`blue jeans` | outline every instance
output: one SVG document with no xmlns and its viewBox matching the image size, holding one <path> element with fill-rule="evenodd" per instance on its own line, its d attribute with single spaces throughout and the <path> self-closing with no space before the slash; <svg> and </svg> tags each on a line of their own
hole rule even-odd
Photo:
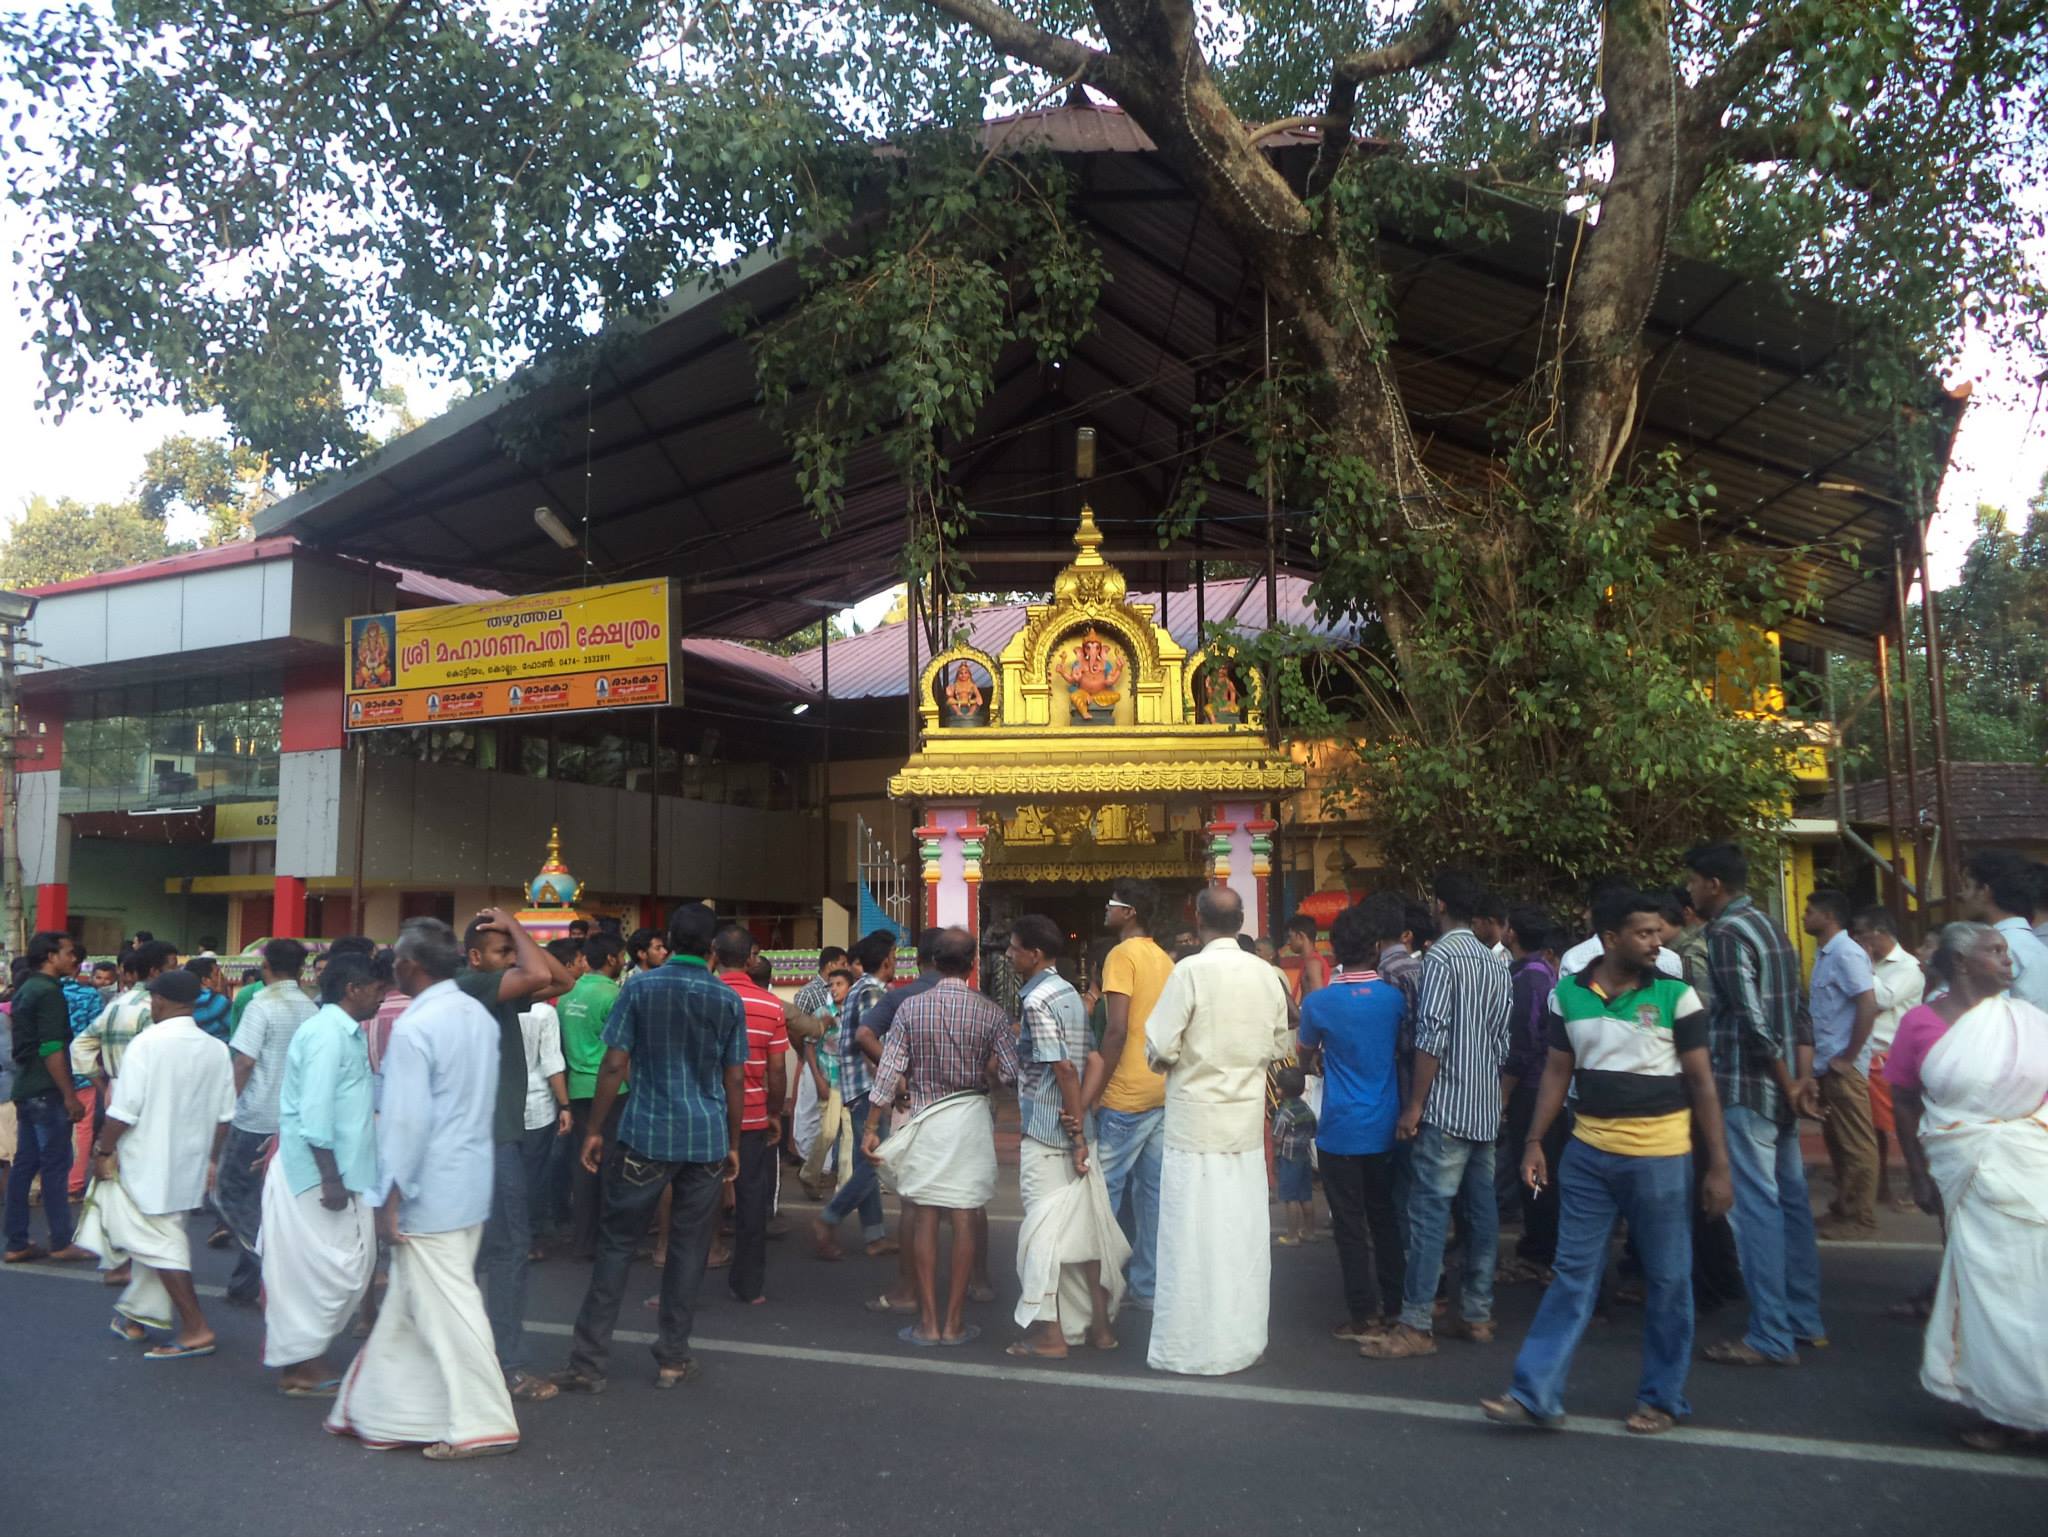
<svg viewBox="0 0 2048 1537">
<path fill-rule="evenodd" d="M 1493 1185 L 1494 1143 L 1455 1138 L 1425 1121 L 1412 1145 L 1407 1254 L 1402 1322 L 1417 1331 L 1429 1334 L 1453 1201 L 1461 1200 L 1465 1226 L 1464 1276 L 1460 1317 L 1472 1324 L 1490 1322 L 1498 1239 L 1498 1216 Z"/>
<path fill-rule="evenodd" d="M 1819 1307 L 1820 1263 L 1797 1124 L 1780 1125 L 1748 1108 L 1728 1107 L 1725 1117 L 1735 1199 L 1731 1220 L 1751 1308 L 1745 1342 L 1762 1354 L 1781 1359 L 1795 1354 L 1799 1339 L 1814 1340 L 1825 1336 Z"/>
<path fill-rule="evenodd" d="M 520 1141 L 497 1143 L 494 1147 L 492 1202 L 479 1249 L 478 1271 L 500 1365 L 508 1374 L 524 1367 L 524 1317 L 533 1230 L 528 1196 L 552 1146 L 556 1131 L 552 1125 L 523 1133 Z"/>
<path fill-rule="evenodd" d="M 666 1190 L 674 1188 L 665 1264 L 661 1272 L 658 1336 L 652 1350 L 659 1367 L 674 1368 L 687 1365 L 696 1297 L 702 1281 L 718 1220 L 724 1163 L 666 1163 L 646 1159 L 615 1142 L 606 1159 L 598 1248 L 586 1295 L 575 1322 L 570 1368 L 600 1382 L 607 1376 L 613 1336 L 635 1253 Z"/>
<path fill-rule="evenodd" d="M 1684 1394 L 1694 1331 L 1692 1277 L 1690 1156 L 1638 1157 L 1605 1152 L 1575 1138 L 1566 1148 L 1556 1175 L 1560 1205 L 1554 1281 L 1546 1290 L 1515 1364 L 1511 1397 L 1541 1419 L 1563 1415 L 1563 1395 L 1573 1356 L 1595 1308 L 1616 1216 L 1625 1218 L 1642 1266 L 1645 1294 L 1644 1345 L 1637 1400 L 1681 1419 L 1691 1412 Z"/>
<path fill-rule="evenodd" d="M 886 1235 L 883 1206 L 876 1171 L 863 1149 L 864 1134 L 870 1111 L 869 1099 L 864 1095 L 847 1107 L 851 1124 L 854 1154 L 852 1170 L 820 1215 L 827 1229 L 835 1227 L 857 1208 L 861 1219 L 864 1241 L 872 1242 Z"/>
<path fill-rule="evenodd" d="M 1107 1186 L 1109 1203 L 1132 1246 L 1127 1273 L 1130 1295 L 1148 1301 L 1155 1291 L 1157 1239 L 1163 1147 L 1164 1108 L 1138 1112 L 1098 1111 L 1096 1158 Z M 1125 1219 L 1122 1206 L 1128 1190 L 1131 1216 Z"/>
<path fill-rule="evenodd" d="M 72 1245 L 74 1228 L 68 1193 L 68 1180 L 73 1158 L 73 1126 L 67 1115 L 61 1093 L 53 1089 L 16 1102 L 18 1145 L 7 1183 L 4 1212 L 6 1248 L 15 1252 L 30 1246 L 30 1189 L 39 1173 L 42 1179 L 42 1202 L 49 1230 L 49 1247 L 53 1252 Z"/>
</svg>

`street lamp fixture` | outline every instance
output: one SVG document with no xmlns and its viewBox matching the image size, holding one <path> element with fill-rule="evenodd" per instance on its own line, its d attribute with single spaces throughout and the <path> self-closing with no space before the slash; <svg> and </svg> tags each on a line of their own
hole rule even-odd
<svg viewBox="0 0 2048 1537">
<path fill-rule="evenodd" d="M 39 600 L 36 596 L 0 590 L 0 624 L 15 626 L 26 624 L 33 616 L 38 606 Z"/>
</svg>

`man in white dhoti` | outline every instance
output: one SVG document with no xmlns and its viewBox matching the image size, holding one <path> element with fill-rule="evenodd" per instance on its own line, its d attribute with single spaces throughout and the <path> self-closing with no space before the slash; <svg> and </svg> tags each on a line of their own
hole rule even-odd
<svg viewBox="0 0 2048 1537">
<path fill-rule="evenodd" d="M 1132 1250 L 1110 1206 L 1105 1178 L 1095 1159 L 1092 1119 L 1084 1114 L 1083 1081 L 1092 1051 L 1086 1009 L 1077 991 L 1054 967 L 1064 936 L 1056 923 L 1041 914 L 1026 914 L 1014 924 L 1007 956 L 1021 983 L 1019 1041 L 1020 1187 L 1024 1209 L 1017 1260 L 1021 1291 L 1014 1317 L 1027 1336 L 1006 1348 L 1011 1357 L 1058 1359 L 1083 1342 L 1102 1351 L 1118 1348 L 1112 1324 L 1124 1292 L 1123 1267 Z"/>
<path fill-rule="evenodd" d="M 173 1340 L 146 1351 L 147 1360 L 167 1360 L 213 1355 L 216 1340 L 201 1311 L 194 1283 L 184 1216 L 204 1201 L 209 1162 L 223 1142 L 235 1109 L 235 1079 L 225 1044 L 201 1031 L 191 1016 L 201 988 L 197 976 L 181 969 L 164 972 L 150 982 L 152 1025 L 128 1046 L 96 1145 L 96 1178 L 77 1242 L 99 1254 L 103 1270 L 133 1261 L 131 1280 L 116 1302 L 112 1333 L 138 1343 L 153 1329 L 174 1329 Z"/>
<path fill-rule="evenodd" d="M 333 1397 L 341 1381 L 327 1372 L 323 1355 L 360 1306 L 373 1278 L 377 1250 L 371 1201 L 377 1192 L 376 1124 L 364 1023 L 374 1018 L 392 983 L 388 963 L 352 953 L 331 958 L 321 974 L 319 1010 L 296 1029 L 287 1051 L 279 1093 L 277 1149 L 264 1180 L 259 1244 L 265 1305 L 265 1366 L 282 1367 L 281 1392 L 290 1397 Z"/>
<path fill-rule="evenodd" d="M 993 1118 L 987 1097 L 991 1078 L 1008 1083 L 1017 1078 L 1016 1035 L 1006 1012 L 968 983 L 977 952 L 976 938 L 961 928 L 941 930 L 932 949 L 938 979 L 927 992 L 903 1000 L 885 1037 L 870 1094 L 871 1107 L 897 1106 L 897 1122 L 886 1143 L 880 1143 L 873 1119 L 866 1125 L 863 1148 L 891 1189 L 916 1209 L 905 1243 L 910 1249 L 919 1317 L 897 1333 L 902 1342 L 923 1347 L 964 1345 L 980 1333 L 962 1317 L 977 1252 L 975 1213 L 993 1197 L 996 1172 Z M 943 1327 L 937 1305 L 938 1223 L 941 1211 L 951 1212 L 953 1244 Z"/>
<path fill-rule="evenodd" d="M 2048 1292 L 2048 1013 L 1996 987 L 2010 986 L 2012 968 L 2005 935 L 1979 924 L 1951 924 L 1941 933 L 1954 997 L 1966 1006 L 1926 1052 L 1918 1071 L 1922 1109 L 1916 1134 L 1927 1171 L 1939 1190 L 1947 1228 L 1944 1258 L 1923 1347 L 1922 1384 L 1931 1394 L 1972 1410 L 1980 1419 L 1960 1435 L 1966 1445 L 1989 1452 L 2042 1443 L 2048 1436 L 2048 1317 L 2041 1305 Z"/>
<path fill-rule="evenodd" d="M 1241 898 L 1227 887 L 1211 886 L 1196 899 L 1201 950 L 1176 965 L 1147 1021 L 1147 1058 L 1167 1075 L 1154 1322 L 1147 1363 L 1156 1370 L 1217 1376 L 1245 1369 L 1259 1361 L 1267 1345 L 1271 1262 L 1264 1147 L 1266 1066 L 1289 1054 L 1288 1003 L 1282 973 L 1236 943 L 1244 919 Z"/>
<path fill-rule="evenodd" d="M 371 1334 L 341 1384 L 327 1427 L 378 1449 L 420 1444 L 429 1460 L 454 1460 L 513 1451 L 520 1435 L 475 1274 L 476 1255 L 492 1199 L 494 1111 L 499 1079 L 500 1026 L 483 1005 L 457 988 L 453 979 L 464 958 L 451 928 L 434 918 L 407 921 L 395 948 L 395 982 L 413 1000 L 394 1026 L 381 1060 L 382 1096 L 377 1128 L 379 1231 L 393 1246 L 390 1286 Z"/>
</svg>

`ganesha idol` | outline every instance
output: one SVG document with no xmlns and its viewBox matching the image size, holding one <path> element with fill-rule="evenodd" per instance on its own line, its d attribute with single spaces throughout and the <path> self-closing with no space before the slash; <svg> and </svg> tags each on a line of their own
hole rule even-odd
<svg viewBox="0 0 2048 1537">
<path fill-rule="evenodd" d="M 1054 675 L 1066 686 L 1068 707 L 1073 724 L 1112 724 L 1125 687 L 1128 665 L 1117 650 L 1091 627 L 1054 668 Z"/>
</svg>

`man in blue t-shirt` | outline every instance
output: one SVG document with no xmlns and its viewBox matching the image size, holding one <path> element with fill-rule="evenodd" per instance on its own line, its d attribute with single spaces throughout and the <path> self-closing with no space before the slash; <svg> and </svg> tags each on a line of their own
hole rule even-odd
<svg viewBox="0 0 2048 1537">
<path fill-rule="evenodd" d="M 1348 1316 L 1332 1330 L 1337 1338 L 1360 1341 L 1386 1331 L 1397 1319 L 1403 1295 L 1404 1257 L 1393 1196 L 1395 1127 L 1401 1104 L 1396 1064 L 1407 995 L 1374 971 L 1376 944 L 1368 914 L 1356 906 L 1339 914 L 1331 929 L 1331 946 L 1342 971 L 1302 1002 L 1299 1042 L 1305 1065 L 1311 1052 L 1319 1053 L 1325 1085 L 1316 1145 L 1343 1277 Z"/>
</svg>

